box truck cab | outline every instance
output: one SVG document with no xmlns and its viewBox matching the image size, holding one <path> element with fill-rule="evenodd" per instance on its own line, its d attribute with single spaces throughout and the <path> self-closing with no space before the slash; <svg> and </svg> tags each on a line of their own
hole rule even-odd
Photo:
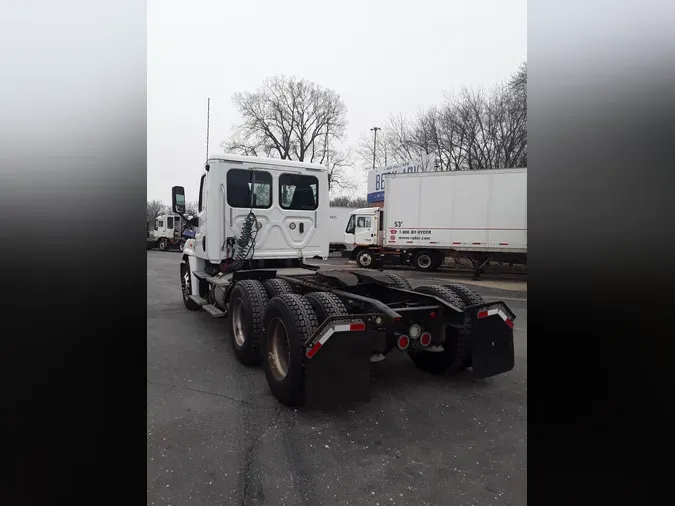
<svg viewBox="0 0 675 506">
<path fill-rule="evenodd" d="M 382 229 L 382 213 L 380 208 L 360 208 L 351 212 L 345 231 L 345 243 L 355 247 L 362 246 L 373 246 L 382 245 L 382 234 L 380 233 Z"/>
</svg>

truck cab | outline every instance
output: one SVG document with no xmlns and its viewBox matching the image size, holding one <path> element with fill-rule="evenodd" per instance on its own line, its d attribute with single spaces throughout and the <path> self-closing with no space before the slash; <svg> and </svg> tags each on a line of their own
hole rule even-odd
<svg viewBox="0 0 675 506">
<path fill-rule="evenodd" d="M 176 214 L 164 214 L 159 216 L 155 219 L 154 228 L 150 233 L 156 247 L 163 251 L 173 246 L 177 246 L 182 247 L 181 234 L 183 225 L 181 217 Z"/>
<path fill-rule="evenodd" d="M 218 265 L 234 261 L 235 249 L 246 256 L 238 260 L 291 260 L 301 258 L 328 258 L 329 241 L 327 228 L 329 201 L 326 168 L 317 164 L 232 155 L 210 156 L 199 181 L 198 211 L 192 221 L 196 237 L 187 241 L 184 253 L 194 258 L 194 269 L 203 269 L 206 264 Z"/>
<path fill-rule="evenodd" d="M 345 243 L 354 245 L 354 247 L 363 247 L 382 246 L 383 218 L 381 208 L 373 207 L 375 208 L 362 208 L 356 209 L 350 213 L 349 221 L 345 230 Z"/>
</svg>

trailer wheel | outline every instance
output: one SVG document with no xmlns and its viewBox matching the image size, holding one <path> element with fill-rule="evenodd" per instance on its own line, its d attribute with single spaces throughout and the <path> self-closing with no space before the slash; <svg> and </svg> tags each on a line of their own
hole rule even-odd
<svg viewBox="0 0 675 506">
<path fill-rule="evenodd" d="M 270 300 L 264 314 L 264 326 L 266 330 L 262 341 L 263 365 L 269 386 L 274 396 L 282 403 L 288 406 L 295 406 L 304 404 L 305 396 L 305 344 L 318 327 L 319 323 L 316 314 L 309 301 L 300 294 L 283 294 Z"/>
<path fill-rule="evenodd" d="M 163 238 L 158 241 L 158 247 L 160 250 L 161 251 L 166 251 L 167 247 L 167 240 L 164 238 Z"/>
<path fill-rule="evenodd" d="M 483 304 L 485 301 L 475 290 L 467 286 L 459 284 L 452 284 L 446 286 L 454 291 L 462 300 L 466 305 Z M 468 346 L 466 346 L 464 367 L 471 367 L 472 363 L 472 353 L 470 348 L 471 332 L 473 322 L 468 313 L 465 318 L 465 323 L 469 340 Z"/>
<path fill-rule="evenodd" d="M 255 365 L 260 363 L 261 359 L 260 342 L 263 331 L 263 313 L 268 302 L 268 298 L 264 287 L 260 281 L 251 279 L 238 282 L 234 287 L 230 296 L 229 303 L 230 337 L 236 357 L 243 365 Z"/>
<path fill-rule="evenodd" d="M 396 287 L 401 289 L 406 290 L 412 291 L 412 287 L 408 281 L 402 277 L 398 275 L 393 273 L 386 274 L 394 283 Z"/>
<path fill-rule="evenodd" d="M 349 312 L 345 305 L 335 294 L 328 292 L 313 292 L 305 295 L 306 299 L 310 302 L 317 316 L 319 324 L 321 324 L 328 318 L 333 316 L 348 315 Z"/>
<path fill-rule="evenodd" d="M 180 264 L 181 284 L 181 288 L 182 296 L 185 307 L 189 310 L 197 310 L 201 307 L 189 297 L 192 293 L 191 278 L 191 273 L 188 260 Z"/>
<path fill-rule="evenodd" d="M 371 251 L 367 249 L 363 249 L 357 253 L 356 257 L 356 261 L 359 267 L 366 268 L 374 268 L 376 262 L 375 255 Z"/>
<path fill-rule="evenodd" d="M 277 296 L 289 293 L 295 293 L 295 291 L 290 283 L 283 279 L 271 278 L 272 279 L 267 279 L 262 282 L 267 294 L 270 299 L 275 296 Z"/>
<path fill-rule="evenodd" d="M 427 372 L 438 374 L 452 374 L 460 372 L 464 368 L 465 360 L 465 345 L 466 335 L 465 330 L 448 327 L 446 329 L 445 341 L 443 344 L 444 350 L 441 352 L 433 352 L 414 350 L 409 352 L 410 357 L 418 368 Z M 463 309 L 465 305 L 462 300 L 455 292 L 448 288 L 438 285 L 426 285 L 415 288 L 415 291 L 435 296 L 442 299 L 459 308 Z"/>
<path fill-rule="evenodd" d="M 435 256 L 432 252 L 426 251 L 418 251 L 413 258 L 413 264 L 415 268 L 421 271 L 431 271 L 435 270 Z"/>
</svg>

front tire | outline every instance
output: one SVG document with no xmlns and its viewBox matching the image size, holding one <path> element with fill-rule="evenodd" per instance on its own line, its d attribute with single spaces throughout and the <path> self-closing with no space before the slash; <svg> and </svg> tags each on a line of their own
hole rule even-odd
<svg viewBox="0 0 675 506">
<path fill-rule="evenodd" d="M 375 256 L 370 250 L 365 249 L 358 252 L 356 256 L 356 261 L 358 266 L 362 268 L 374 268 L 376 263 Z"/>
<path fill-rule="evenodd" d="M 234 352 L 239 362 L 245 365 L 258 365 L 261 360 L 261 350 L 260 343 L 263 331 L 263 316 L 268 300 L 264 287 L 260 281 L 248 279 L 238 282 L 233 289 L 230 297 L 228 309 L 230 324 L 230 336 Z"/>
<path fill-rule="evenodd" d="M 263 366 L 272 394 L 283 404 L 289 406 L 298 406 L 305 403 L 305 346 L 319 325 L 316 313 L 307 299 L 300 294 L 285 294 L 274 298 L 268 303 L 264 316 L 264 326 L 266 331 L 262 341 Z"/>
<path fill-rule="evenodd" d="M 188 260 L 181 264 L 180 270 L 181 278 L 181 291 L 184 304 L 187 309 L 192 311 L 200 309 L 200 306 L 189 297 L 192 295 L 192 286 L 191 273 Z"/>
<path fill-rule="evenodd" d="M 164 238 L 163 238 L 158 241 L 158 247 L 160 251 L 166 251 L 168 244 L 166 239 Z"/>
<path fill-rule="evenodd" d="M 413 264 L 415 268 L 421 271 L 428 272 L 435 270 L 436 259 L 434 253 L 427 251 L 421 251 L 417 252 L 413 258 Z"/>
</svg>

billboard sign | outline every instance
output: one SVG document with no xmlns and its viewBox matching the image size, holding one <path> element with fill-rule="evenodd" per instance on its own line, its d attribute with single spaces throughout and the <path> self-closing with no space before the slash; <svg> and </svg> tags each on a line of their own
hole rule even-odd
<svg viewBox="0 0 675 506">
<path fill-rule="evenodd" d="M 368 172 L 367 191 L 367 199 L 369 203 L 380 202 L 384 201 L 385 185 L 386 174 L 395 173 L 409 173 L 433 171 L 436 164 L 436 159 L 435 155 L 427 155 L 418 160 L 412 160 L 403 164 L 393 165 L 378 169 L 375 169 Z"/>
</svg>

